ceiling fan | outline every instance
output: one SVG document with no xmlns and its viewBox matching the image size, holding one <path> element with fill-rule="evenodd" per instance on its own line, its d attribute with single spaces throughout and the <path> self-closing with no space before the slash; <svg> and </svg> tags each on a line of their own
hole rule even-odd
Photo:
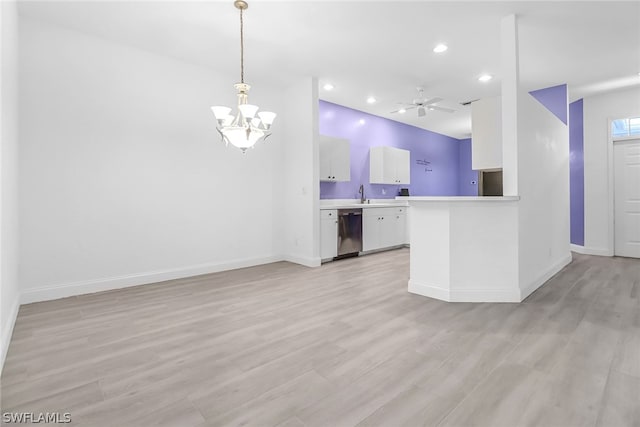
<svg viewBox="0 0 640 427">
<path fill-rule="evenodd" d="M 407 110 L 417 108 L 418 117 L 422 117 L 426 115 L 426 110 L 435 110 L 444 112 L 451 113 L 455 112 L 455 110 L 448 108 L 442 107 L 434 105 L 442 100 L 442 98 L 435 97 L 429 99 L 425 98 L 423 93 L 424 91 L 422 87 L 417 87 L 418 94 L 418 98 L 413 99 L 411 103 L 398 103 L 405 106 L 390 113 L 403 113 Z"/>
</svg>

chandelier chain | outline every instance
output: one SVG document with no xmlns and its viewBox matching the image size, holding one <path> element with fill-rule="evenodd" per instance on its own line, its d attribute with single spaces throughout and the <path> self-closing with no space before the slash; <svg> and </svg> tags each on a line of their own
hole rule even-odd
<svg viewBox="0 0 640 427">
<path fill-rule="evenodd" d="M 243 28 L 243 10 L 244 9 L 240 8 L 240 42 L 241 62 L 240 60 L 241 68 L 241 83 L 244 83 L 244 49 Z"/>
</svg>

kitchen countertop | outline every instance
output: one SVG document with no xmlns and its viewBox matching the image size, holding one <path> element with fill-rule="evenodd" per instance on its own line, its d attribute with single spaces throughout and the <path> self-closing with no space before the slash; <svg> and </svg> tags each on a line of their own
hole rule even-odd
<svg viewBox="0 0 640 427">
<path fill-rule="evenodd" d="M 457 196 L 445 197 L 411 196 L 405 197 L 397 197 L 396 200 L 410 202 L 416 201 L 425 202 L 495 202 L 516 201 L 520 200 L 520 196 Z"/>
<path fill-rule="evenodd" d="M 398 196 L 394 199 L 374 199 L 367 203 L 362 204 L 356 199 L 324 199 L 320 201 L 320 210 L 344 209 L 396 207 L 409 206 L 411 202 L 504 202 L 508 202 L 521 200 L 519 196 Z"/>
<path fill-rule="evenodd" d="M 408 206 L 407 202 L 403 200 L 387 199 L 375 199 L 370 201 L 370 203 L 361 204 L 358 200 L 341 199 L 333 200 L 335 199 L 327 200 L 320 200 L 320 209 L 323 210 L 342 209 L 365 208 L 373 208 L 396 207 L 404 207 Z"/>
</svg>

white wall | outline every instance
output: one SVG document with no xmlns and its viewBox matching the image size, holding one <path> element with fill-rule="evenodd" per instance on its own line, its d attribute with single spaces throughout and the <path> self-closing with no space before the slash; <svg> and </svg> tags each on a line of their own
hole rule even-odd
<svg viewBox="0 0 640 427">
<path fill-rule="evenodd" d="M 537 288 L 571 260 L 570 245 L 569 190 L 569 139 L 568 126 L 559 119 L 531 95 L 523 92 L 518 95 L 518 184 L 520 196 L 519 211 L 519 241 L 520 286 L 524 294 Z"/>
<path fill-rule="evenodd" d="M 292 83 L 285 91 L 284 148 L 284 208 L 283 212 L 284 226 L 283 230 L 285 259 L 309 266 L 320 266 L 319 243 L 319 147 L 317 139 L 318 135 L 318 84 L 316 78 L 306 78 Z"/>
<path fill-rule="evenodd" d="M 24 18 L 20 22 L 20 227 L 21 285 L 25 302 L 203 273 L 282 259 L 277 207 L 282 205 L 283 136 L 282 125 L 276 118 L 273 137 L 245 155 L 220 143 L 210 105 L 237 103 L 233 86 L 237 76 L 221 76 L 206 69 L 84 34 Z M 249 99 L 264 109 L 283 112 L 283 97 L 276 88 L 254 87 Z"/>
<path fill-rule="evenodd" d="M 613 236 L 612 221 L 610 217 L 612 204 L 611 182 L 612 174 L 610 167 L 609 120 L 636 116 L 640 116 L 640 87 L 584 98 L 583 110 L 584 118 L 584 141 L 585 241 L 585 252 L 602 255 L 613 255 Z"/>
<path fill-rule="evenodd" d="M 18 146 L 18 63 L 17 59 L 18 39 L 18 23 L 16 1 L 1 1 L 0 5 L 1 41 L 0 60 L 1 64 L 0 85 L 0 139 L 0 178 L 1 182 L 0 213 L 0 338 L 0 373 L 4 362 L 19 305 L 18 270 Z"/>
</svg>

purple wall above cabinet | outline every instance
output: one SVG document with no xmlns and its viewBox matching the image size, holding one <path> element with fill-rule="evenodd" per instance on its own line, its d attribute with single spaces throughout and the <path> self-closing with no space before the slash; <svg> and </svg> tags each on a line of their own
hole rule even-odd
<svg viewBox="0 0 640 427">
<path fill-rule="evenodd" d="M 319 129 L 321 134 L 329 136 L 348 139 L 351 147 L 351 182 L 320 182 L 320 198 L 325 199 L 348 199 L 359 198 L 358 189 L 360 185 L 364 185 L 366 197 L 372 199 L 394 198 L 398 193 L 400 188 L 409 188 L 410 194 L 417 196 L 443 196 L 458 195 L 459 190 L 460 160 L 460 141 L 454 138 L 324 101 L 319 102 Z M 411 185 L 369 184 L 369 148 L 376 146 L 390 146 L 410 151 Z"/>
</svg>

